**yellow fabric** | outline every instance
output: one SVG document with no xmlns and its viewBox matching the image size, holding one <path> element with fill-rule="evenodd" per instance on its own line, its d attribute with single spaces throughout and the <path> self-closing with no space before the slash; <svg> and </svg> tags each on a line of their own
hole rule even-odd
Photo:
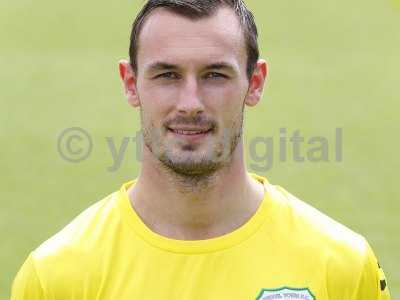
<svg viewBox="0 0 400 300">
<path fill-rule="evenodd" d="M 93 205 L 76 218 L 60 232 L 45 242 L 29 255 L 14 281 L 11 300 L 95 300 L 106 299 L 119 300 L 176 299 L 219 300 L 274 299 L 385 300 L 390 299 L 388 287 L 381 291 L 381 283 L 385 278 L 371 249 L 365 239 L 296 198 L 280 187 L 270 184 L 265 178 L 251 174 L 265 186 L 265 196 L 255 215 L 246 223 L 231 233 L 213 239 L 194 241 L 173 240 L 157 234 L 146 227 L 131 206 L 126 191 L 134 181 L 124 184 L 120 190 Z"/>
</svg>

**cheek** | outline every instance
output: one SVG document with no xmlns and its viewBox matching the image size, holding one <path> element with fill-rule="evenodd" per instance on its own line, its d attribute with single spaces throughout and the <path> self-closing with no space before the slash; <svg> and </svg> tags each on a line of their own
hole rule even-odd
<svg viewBox="0 0 400 300">
<path fill-rule="evenodd" d="M 222 88 L 217 89 L 208 88 L 205 92 L 205 99 L 207 99 L 207 106 L 209 107 L 212 114 L 219 117 L 217 118 L 225 124 L 220 124 L 225 127 L 234 122 L 240 115 L 242 111 L 244 101 L 245 101 L 246 92 L 245 87 L 240 87 L 239 83 L 228 85 Z"/>
<path fill-rule="evenodd" d="M 139 93 L 141 105 L 142 113 L 145 123 L 146 124 L 152 123 L 153 126 L 160 127 L 168 114 L 173 108 L 174 97 L 176 97 L 174 93 L 165 89 L 161 89 L 160 87 L 152 86 L 142 86 Z"/>
<path fill-rule="evenodd" d="M 202 90 L 207 99 L 214 99 L 214 103 L 219 103 L 226 108 L 230 106 L 236 106 L 243 102 L 247 92 L 248 84 L 243 80 L 237 78 L 233 80 L 226 82 L 220 82 L 216 81 L 215 83 L 203 86 Z"/>
</svg>

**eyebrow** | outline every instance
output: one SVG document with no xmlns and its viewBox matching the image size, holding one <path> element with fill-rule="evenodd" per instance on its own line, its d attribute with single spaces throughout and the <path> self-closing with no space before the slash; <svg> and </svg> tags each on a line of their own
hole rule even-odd
<svg viewBox="0 0 400 300">
<path fill-rule="evenodd" d="M 205 69 L 208 70 L 213 69 L 215 70 L 226 69 L 230 71 L 234 71 L 236 70 L 234 66 L 228 63 L 224 62 L 216 62 L 218 63 L 214 63 L 207 66 L 206 67 Z"/>
<path fill-rule="evenodd" d="M 147 69 L 148 72 L 162 71 L 165 70 L 177 70 L 181 68 L 177 65 L 159 61 L 149 65 Z M 225 69 L 229 71 L 234 72 L 236 71 L 236 68 L 231 64 L 224 62 L 216 62 L 206 66 L 204 69 L 207 70 L 218 70 Z"/>
<path fill-rule="evenodd" d="M 163 62 L 154 62 L 156 63 L 152 63 L 148 68 L 147 67 L 148 71 L 155 71 L 166 70 L 176 69 L 180 68 L 176 65 Z"/>
</svg>

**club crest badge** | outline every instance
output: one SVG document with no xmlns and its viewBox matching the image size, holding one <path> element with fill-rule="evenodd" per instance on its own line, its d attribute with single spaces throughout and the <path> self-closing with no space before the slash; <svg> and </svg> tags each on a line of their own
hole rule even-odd
<svg viewBox="0 0 400 300">
<path fill-rule="evenodd" d="M 316 300 L 315 296 L 314 296 L 308 288 L 299 288 L 281 287 L 283 288 L 271 289 L 262 289 L 256 299 L 257 300 Z"/>
</svg>

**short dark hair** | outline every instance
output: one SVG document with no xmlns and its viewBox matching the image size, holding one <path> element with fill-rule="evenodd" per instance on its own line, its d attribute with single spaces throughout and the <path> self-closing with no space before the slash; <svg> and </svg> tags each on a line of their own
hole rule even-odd
<svg viewBox="0 0 400 300">
<path fill-rule="evenodd" d="M 137 16 L 133 24 L 130 39 L 130 45 L 129 49 L 130 63 L 135 73 L 137 72 L 137 58 L 139 35 L 142 27 L 146 18 L 151 12 L 157 8 L 165 8 L 179 15 L 194 19 L 199 19 L 211 16 L 217 11 L 217 9 L 224 5 L 232 8 L 239 19 L 241 26 L 243 29 L 245 39 L 247 56 L 247 75 L 249 80 L 252 75 L 259 57 L 259 51 L 257 39 L 258 35 L 257 29 L 252 12 L 247 8 L 243 0 L 148 0 Z"/>
</svg>

